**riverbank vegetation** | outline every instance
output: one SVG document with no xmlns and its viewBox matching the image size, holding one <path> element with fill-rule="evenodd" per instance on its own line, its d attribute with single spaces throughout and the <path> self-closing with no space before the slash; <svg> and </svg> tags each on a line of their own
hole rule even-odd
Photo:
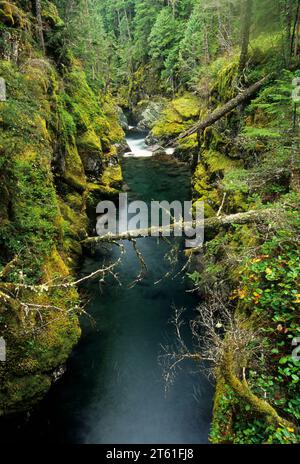
<svg viewBox="0 0 300 464">
<path fill-rule="evenodd" d="M 291 0 L 93 0 L 33 1 L 0 1 L 0 75 L 1 79 L 0 125 L 0 222 L 0 335 L 5 336 L 8 348 L 8 361 L 0 364 L 0 414 L 23 410 L 36 403 L 47 391 L 80 335 L 78 315 L 82 310 L 76 285 L 63 288 L 52 284 L 63 277 L 64 282 L 72 282 L 89 228 L 88 213 L 98 199 L 114 197 L 123 184 L 117 154 L 124 135 L 124 112 L 142 128 L 150 131 L 149 143 L 175 146 L 175 156 L 192 165 L 193 202 L 204 201 L 208 226 L 204 248 L 193 253 L 187 278 L 199 296 L 199 312 L 191 325 L 195 340 L 195 351 L 178 355 L 209 359 L 216 384 L 213 421 L 209 439 L 214 443 L 254 444 L 299 442 L 300 399 L 299 380 L 299 363 L 296 346 L 300 336 L 299 315 L 300 293 L 300 210 L 299 98 L 300 80 L 300 2 Z M 203 339 L 202 326 L 208 335 Z"/>
</svg>

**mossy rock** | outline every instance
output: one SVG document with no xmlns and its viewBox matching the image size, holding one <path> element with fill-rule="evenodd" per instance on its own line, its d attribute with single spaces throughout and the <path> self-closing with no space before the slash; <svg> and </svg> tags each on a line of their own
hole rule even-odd
<svg viewBox="0 0 300 464">
<path fill-rule="evenodd" d="M 95 175 L 99 174 L 102 169 L 102 163 L 103 165 L 102 156 L 102 148 L 100 138 L 95 132 L 94 130 L 90 130 L 85 132 L 81 137 L 77 139 L 77 144 L 81 159 L 86 173 Z"/>
<path fill-rule="evenodd" d="M 84 238 L 88 225 L 88 219 L 85 212 L 86 206 L 86 201 L 80 203 L 80 198 L 82 199 L 81 195 L 77 194 L 68 194 L 65 201 L 60 200 L 60 210 L 63 217 L 67 224 L 64 231 L 63 239 L 62 244 L 64 249 L 66 249 L 65 245 L 68 238 L 70 238 L 75 241 L 80 242 L 80 240 Z M 73 245 L 71 249 L 74 249 Z"/>
<path fill-rule="evenodd" d="M 106 185 L 102 185 L 94 183 L 89 183 L 88 185 L 88 189 L 91 195 L 91 197 L 89 201 L 91 207 L 94 207 L 98 199 L 99 200 L 114 200 L 119 197 L 120 191 L 114 188 L 110 187 Z"/>
<path fill-rule="evenodd" d="M 183 131 L 185 127 L 180 123 L 172 121 L 164 120 L 162 120 L 157 123 L 152 130 L 151 133 L 155 138 L 162 139 L 166 138 L 168 139 L 172 137 L 173 136 L 179 135 Z"/>
<path fill-rule="evenodd" d="M 205 163 L 208 167 L 210 173 L 222 172 L 226 172 L 231 170 L 242 166 L 243 162 L 239 160 L 232 160 L 227 156 L 221 153 L 214 150 L 205 150 L 201 152 L 201 156 Z"/>
<path fill-rule="evenodd" d="M 192 95 L 186 94 L 182 97 L 180 97 L 168 102 L 162 112 L 162 114 L 158 121 L 153 126 L 151 133 L 154 137 L 161 139 L 167 139 L 178 135 L 194 123 L 194 121 L 199 117 L 200 111 L 200 104 L 198 99 Z"/>
<path fill-rule="evenodd" d="M 49 389 L 53 380 L 52 375 L 57 367 L 65 363 L 73 347 L 77 342 L 80 336 L 80 329 L 76 312 L 79 302 L 78 292 L 75 288 L 65 289 L 56 288 L 48 292 L 38 293 L 33 293 L 28 290 L 21 292 L 20 299 L 24 302 L 44 306 L 40 315 L 36 312 L 30 310 L 26 316 L 17 303 L 13 306 L 4 308 L 0 306 L 1 318 L 1 323 L 6 325 L 5 337 L 7 342 L 7 361 L 3 369 L 1 365 L 0 374 L 1 381 L 0 390 L 0 413 L 9 413 L 21 410 L 25 410 L 41 399 Z M 44 263 L 42 283 L 47 283 L 67 278 L 70 273 L 69 269 L 55 247 L 51 253 Z"/>
<path fill-rule="evenodd" d="M 36 375 L 16 378 L 12 381 L 5 381 L 0 390 L 0 416 L 10 414 L 29 409 L 40 400 L 42 399 L 51 387 L 51 380 L 47 375 L 35 374 Z"/>
<path fill-rule="evenodd" d="M 80 156 L 79 155 L 78 150 L 76 144 L 67 143 L 65 147 L 65 155 L 64 160 L 65 164 L 64 168 L 65 174 L 64 174 L 66 179 L 72 177 L 77 179 L 80 184 L 84 187 L 86 181 L 84 167 Z"/>
<path fill-rule="evenodd" d="M 60 17 L 56 6 L 54 3 L 47 0 L 43 0 L 42 5 L 42 17 L 43 21 L 47 23 L 50 28 L 59 28 L 64 26 L 64 22 Z"/>
<path fill-rule="evenodd" d="M 118 143 L 122 141 L 125 137 L 125 133 L 121 126 L 120 117 L 116 103 L 110 99 L 108 102 L 107 99 L 104 103 L 103 108 L 108 124 L 108 134 L 109 140 L 113 143 Z"/>
<path fill-rule="evenodd" d="M 69 186 L 76 191 L 83 193 L 86 191 L 87 186 L 86 182 L 82 180 L 82 178 L 75 176 L 67 172 L 65 172 L 63 178 L 65 183 Z"/>
<path fill-rule="evenodd" d="M 183 95 L 185 96 L 173 100 L 172 105 L 174 108 L 180 115 L 183 119 L 191 119 L 199 117 L 200 109 L 200 103 L 198 98 L 194 96 L 187 94 Z"/>
<path fill-rule="evenodd" d="M 195 171 L 193 180 L 194 192 L 194 201 L 204 201 L 204 207 L 205 217 L 211 217 L 215 216 L 218 206 L 220 202 L 219 195 L 217 189 L 212 188 L 209 175 L 206 170 L 202 163 L 198 163 L 197 167 Z"/>
<path fill-rule="evenodd" d="M 239 76 L 238 68 L 239 66 L 239 54 L 235 50 L 233 53 L 223 56 L 218 59 L 213 63 L 212 68 L 212 73 L 214 77 L 214 84 L 211 90 L 211 94 L 216 98 L 216 102 L 220 102 L 224 103 L 234 97 L 236 93 L 236 86 Z"/>
<path fill-rule="evenodd" d="M 117 190 L 122 188 L 123 180 L 122 170 L 120 165 L 113 165 L 115 166 L 110 166 L 105 169 L 103 174 L 101 178 L 101 183 L 106 186 Z"/>
<path fill-rule="evenodd" d="M 36 89 L 40 88 L 40 92 L 35 94 L 38 98 L 42 98 L 43 101 L 48 100 L 47 93 L 50 87 L 55 88 L 56 86 L 57 76 L 55 71 L 53 67 L 47 59 L 43 58 L 31 58 L 27 59 L 22 68 L 22 72 L 25 76 L 27 81 L 32 82 L 32 84 L 28 87 L 33 91 Z"/>
<path fill-rule="evenodd" d="M 113 162 L 115 153 L 112 143 L 123 136 L 117 121 L 113 101 L 103 108 L 103 102 L 89 86 L 81 64 L 68 53 L 68 65 L 62 66 L 59 73 L 51 62 L 43 58 L 29 27 L 24 34 L 30 43 L 30 59 L 26 55 L 28 50 L 24 44 L 20 48 L 22 55 L 20 68 L 8 61 L 0 61 L 0 74 L 6 80 L 8 101 L 0 105 L 0 180 L 1 184 L 0 229 L 0 270 L 17 255 L 21 259 L 10 268 L 6 277 L 8 281 L 19 282 L 21 277 L 27 284 L 46 284 L 70 280 L 74 269 L 82 252 L 80 241 L 85 237 L 88 226 L 86 203 L 97 198 L 112 198 L 120 193 L 114 188 L 122 183 L 120 167 L 114 166 L 104 173 L 104 167 Z M 80 336 L 78 319 L 79 295 L 75 288 L 49 288 L 46 292 L 20 291 L 19 295 L 20 301 L 43 306 L 43 311 L 24 310 L 17 302 L 0 302 L 0 332 L 4 334 L 8 347 L 8 361 L 0 364 L 0 414 L 25 410 L 38 402 L 50 388 L 55 370 L 65 363 Z M 12 3 L 0 1 L 0 18 L 7 26 L 22 27 L 21 22 L 25 25 L 26 15 Z M 42 12 L 46 35 L 50 27 L 58 27 L 61 23 L 56 9 L 51 2 L 44 1 Z M 89 167 L 84 163 L 95 155 L 99 175 L 103 174 L 103 185 L 88 185 L 86 178 Z M 18 35 L 18 31 L 11 31 L 14 37 Z"/>
<path fill-rule="evenodd" d="M 10 2 L 1 0 L 0 3 L 0 21 L 4 24 L 10 27 L 19 27 L 23 28 L 28 21 L 27 21 L 25 13 L 14 4 Z"/>
<path fill-rule="evenodd" d="M 93 152 L 102 152 L 102 150 L 100 138 L 93 130 L 88 130 L 90 131 L 85 132 L 82 136 L 77 139 L 77 146 L 83 151 L 95 153 Z"/>
</svg>

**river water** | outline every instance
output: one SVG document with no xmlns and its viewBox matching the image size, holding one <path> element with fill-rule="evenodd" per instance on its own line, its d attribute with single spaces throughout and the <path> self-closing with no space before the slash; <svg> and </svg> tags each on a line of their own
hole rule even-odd
<svg viewBox="0 0 300 464">
<path fill-rule="evenodd" d="M 94 324 L 86 318 L 82 319 L 83 336 L 68 362 L 66 374 L 54 386 L 36 411 L 32 413 L 25 423 L 16 425 L 15 421 L 5 429 L 6 441 L 47 442 L 57 443 L 152 444 L 186 444 L 207 443 L 211 417 L 212 399 L 212 388 L 204 376 L 193 371 L 193 365 L 187 365 L 180 372 L 171 388 L 166 393 L 160 364 L 158 358 L 162 351 L 161 345 L 173 345 L 176 339 L 170 320 L 174 311 L 173 307 L 185 307 L 187 323 L 193 316 L 197 301 L 196 297 L 186 291 L 186 283 L 182 276 L 164 278 L 161 282 L 157 283 L 171 268 L 171 262 L 176 256 L 170 244 L 152 238 L 138 239 L 139 246 L 149 269 L 144 280 L 130 289 L 130 285 L 139 272 L 139 263 L 130 243 L 124 243 L 127 252 L 118 269 L 119 284 L 112 276 L 101 288 L 98 282 L 91 282 L 84 288 L 90 299 L 88 311 L 94 320 Z M 152 200 L 188 200 L 190 196 L 190 173 L 188 168 L 169 159 L 160 160 L 150 157 L 148 152 L 148 157 L 123 159 L 124 178 L 130 189 L 129 200 L 144 200 L 148 203 Z M 119 256 L 119 250 L 114 247 L 85 259 L 81 274 L 87 274 L 101 266 L 103 260 Z M 146 150 L 143 140 L 133 136 L 128 140 L 131 150 L 139 149 Z M 184 264 L 181 242 L 179 248 L 179 262 L 174 266 L 178 271 Z M 185 329 L 187 338 L 190 330 Z"/>
</svg>

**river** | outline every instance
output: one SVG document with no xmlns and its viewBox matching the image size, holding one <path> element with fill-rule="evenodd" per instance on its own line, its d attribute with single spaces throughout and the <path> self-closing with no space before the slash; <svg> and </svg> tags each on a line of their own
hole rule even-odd
<svg viewBox="0 0 300 464">
<path fill-rule="evenodd" d="M 148 273 L 144 280 L 130 289 L 130 284 L 139 272 L 139 264 L 131 244 L 125 243 L 126 253 L 118 270 L 119 285 L 112 276 L 100 289 L 99 282 L 90 282 L 84 289 L 89 294 L 90 302 L 87 312 L 94 318 L 94 323 L 84 317 L 81 322 L 83 334 L 68 363 L 66 374 L 54 386 L 35 412 L 30 415 L 24 424 L 8 427 L 5 434 L 7 441 L 65 443 L 144 444 L 186 444 L 207 443 L 211 418 L 212 400 L 212 388 L 206 378 L 199 373 L 192 372 L 194 365 L 189 365 L 181 370 L 172 387 L 166 392 L 158 357 L 162 350 L 161 345 L 173 345 L 176 338 L 170 320 L 174 311 L 173 306 L 185 307 L 187 321 L 193 317 L 197 299 L 192 293 L 186 292 L 186 282 L 182 276 L 164 278 L 161 282 L 157 283 L 170 269 L 170 262 L 165 256 L 171 249 L 171 245 L 153 238 L 147 238 L 137 241 L 148 267 Z M 127 139 L 131 149 L 136 156 L 141 155 L 140 159 L 130 157 L 123 160 L 123 170 L 125 181 L 130 188 L 129 200 L 168 200 L 190 200 L 190 173 L 188 167 L 169 159 L 153 159 L 142 138 L 133 135 Z M 101 265 L 105 256 L 117 257 L 120 251 L 114 247 L 107 251 L 85 259 L 82 270 L 84 276 Z M 180 250 L 177 271 L 184 265 L 183 246 L 178 242 Z M 169 258 L 174 258 L 177 253 L 171 252 Z M 185 334 L 189 339 L 189 329 Z"/>
</svg>

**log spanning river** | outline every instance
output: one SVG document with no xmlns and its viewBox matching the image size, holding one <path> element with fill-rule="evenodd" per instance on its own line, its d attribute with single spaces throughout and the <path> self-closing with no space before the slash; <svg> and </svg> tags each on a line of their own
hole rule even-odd
<svg viewBox="0 0 300 464">
<path fill-rule="evenodd" d="M 25 421 L 8 423 L 5 433 L 6 441 L 17 442 L 135 444 L 186 444 L 207 443 L 211 417 L 212 401 L 212 389 L 205 377 L 198 373 L 193 373 L 190 364 L 183 368 L 170 389 L 166 392 L 159 359 L 162 350 L 161 346 L 174 345 L 176 338 L 170 321 L 175 307 L 185 307 L 187 320 L 192 318 L 198 300 L 188 291 L 182 275 L 174 277 L 184 264 L 184 257 L 180 243 L 179 261 L 172 276 L 160 280 L 169 270 L 176 253 L 170 252 L 175 240 L 170 244 L 151 237 L 137 240 L 148 268 L 145 279 L 130 289 L 131 284 L 139 272 L 139 263 L 131 243 L 125 243 L 126 253 L 117 271 L 119 283 L 112 277 L 101 287 L 98 282 L 90 282 L 85 288 L 90 300 L 87 312 L 93 317 L 94 323 L 84 317 L 81 322 L 83 334 L 68 363 L 66 373 L 53 387 L 36 411 L 31 413 Z M 123 170 L 125 181 L 129 188 L 129 200 L 144 200 L 148 203 L 152 200 L 190 200 L 190 173 L 188 168 L 169 159 L 157 159 L 152 156 L 141 137 L 130 136 L 127 141 L 134 155 L 123 159 Z M 102 265 L 103 260 L 119 256 L 119 250 L 115 247 L 86 258 L 82 270 L 82 275 L 88 274 Z"/>
</svg>

